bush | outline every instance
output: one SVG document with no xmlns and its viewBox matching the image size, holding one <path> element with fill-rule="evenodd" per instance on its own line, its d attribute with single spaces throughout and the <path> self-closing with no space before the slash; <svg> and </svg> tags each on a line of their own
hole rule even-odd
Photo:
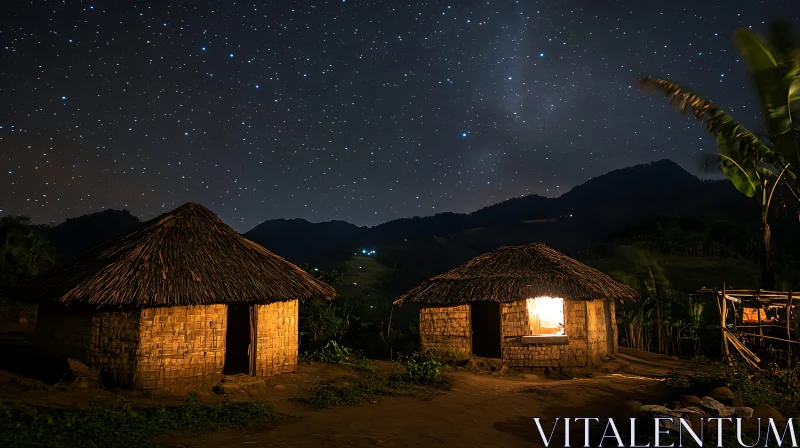
<svg viewBox="0 0 800 448">
<path fill-rule="evenodd" d="M 353 364 L 358 362 L 364 360 L 363 354 L 360 352 L 341 345 L 334 341 L 329 341 L 322 349 L 311 351 L 313 352 L 304 352 L 301 356 L 301 360 L 305 362 L 312 362 L 316 361 L 334 364 Z"/>
<path fill-rule="evenodd" d="M 414 383 L 421 384 L 434 384 L 441 380 L 443 367 L 442 363 L 435 358 L 435 353 L 431 350 L 427 350 L 422 353 L 416 352 L 410 356 L 400 354 L 399 362 L 406 367 L 406 372 L 402 375 L 404 380 Z"/>
<path fill-rule="evenodd" d="M 195 395 L 190 395 L 183 406 L 165 407 L 135 407 L 132 402 L 121 397 L 114 403 L 95 401 L 88 409 L 76 410 L 11 406 L 0 402 L 0 447 L 72 447 L 93 448 L 142 447 L 157 446 L 152 440 L 157 437 L 182 432 L 204 432 L 257 423 L 276 422 L 279 416 L 271 404 L 247 402 L 207 404 L 200 403 Z"/>
<path fill-rule="evenodd" d="M 347 322 L 341 315 L 339 308 L 332 303 L 319 299 L 314 299 L 301 303 L 299 313 L 299 329 L 302 342 L 313 347 L 317 347 L 325 341 L 335 339 L 340 340 L 347 330 Z"/>
</svg>

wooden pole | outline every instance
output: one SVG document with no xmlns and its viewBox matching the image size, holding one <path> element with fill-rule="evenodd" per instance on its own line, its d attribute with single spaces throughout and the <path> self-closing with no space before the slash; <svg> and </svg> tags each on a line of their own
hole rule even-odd
<svg viewBox="0 0 800 448">
<path fill-rule="evenodd" d="M 791 322 L 792 296 L 791 289 L 790 291 L 789 289 L 786 310 L 786 326 L 787 336 L 788 340 L 792 341 L 791 328 L 790 324 Z M 791 367 L 792 361 L 792 346 L 790 342 L 788 345 L 788 367 Z"/>
<path fill-rule="evenodd" d="M 723 348 L 723 355 L 725 359 L 726 364 L 730 364 L 731 362 L 728 340 L 726 333 L 727 328 L 726 325 L 727 310 L 726 287 L 725 283 L 723 283 L 723 288 L 721 298 L 720 308 L 721 322 L 721 332 Z"/>
<path fill-rule="evenodd" d="M 763 336 L 758 335 L 749 333 L 739 332 L 735 335 L 745 335 L 749 337 L 753 337 L 773 340 L 790 343 L 795 344 L 800 344 L 800 341 L 794 341 L 786 339 L 763 335 Z"/>
<path fill-rule="evenodd" d="M 756 311 L 757 311 L 758 334 L 763 337 L 763 332 L 761 316 L 761 310 L 760 293 L 760 289 L 756 291 L 755 301 L 757 305 Z M 759 339 L 759 348 L 763 348 L 763 339 Z"/>
</svg>

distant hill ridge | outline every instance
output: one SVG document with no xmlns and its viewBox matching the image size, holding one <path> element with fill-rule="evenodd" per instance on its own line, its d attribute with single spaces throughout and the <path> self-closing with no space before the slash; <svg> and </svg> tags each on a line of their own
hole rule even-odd
<svg viewBox="0 0 800 448">
<path fill-rule="evenodd" d="M 334 221 L 313 223 L 303 219 L 274 219 L 263 222 L 243 235 L 294 262 L 340 259 L 363 246 L 376 246 L 410 239 L 451 235 L 470 229 L 513 225 L 527 221 L 569 219 L 569 232 L 588 234 L 579 239 L 581 245 L 621 228 L 632 220 L 661 213 L 684 212 L 722 212 L 747 213 L 750 208 L 750 200 L 737 192 L 727 181 L 703 181 L 692 175 L 675 163 L 667 159 L 616 170 L 589 180 L 559 197 L 549 198 L 536 195 L 512 198 L 467 214 L 446 212 L 431 216 L 396 219 L 373 227 L 358 226 L 344 221 Z M 68 253 L 88 248 L 110 237 L 139 226 L 139 220 L 126 211 L 107 211 L 70 219 L 52 229 L 54 244 Z M 79 238 L 67 236 L 79 234 Z"/>
</svg>

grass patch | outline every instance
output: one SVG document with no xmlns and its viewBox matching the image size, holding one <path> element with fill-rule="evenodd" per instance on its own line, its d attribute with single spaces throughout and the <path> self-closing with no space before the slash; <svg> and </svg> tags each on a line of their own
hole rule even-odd
<svg viewBox="0 0 800 448">
<path fill-rule="evenodd" d="M 369 360 L 361 359 L 357 362 L 351 364 L 355 374 L 334 379 L 301 392 L 293 401 L 307 404 L 317 408 L 328 408 L 345 405 L 355 405 L 367 402 L 383 396 L 423 398 L 428 398 L 438 391 L 449 390 L 451 386 L 450 378 L 442 375 L 442 364 L 427 354 L 417 353 L 411 356 L 405 356 L 395 365 L 396 371 L 382 372 L 375 368 Z"/>
<path fill-rule="evenodd" d="M 379 397 L 399 397 L 428 398 L 438 391 L 448 390 L 451 384 L 448 377 L 442 377 L 437 383 L 423 385 L 404 380 L 400 374 L 375 372 L 363 372 L 359 375 L 345 376 L 331 380 L 303 391 L 294 401 L 310 405 L 316 408 L 325 409 L 345 405 L 356 405 L 371 401 Z"/>
<path fill-rule="evenodd" d="M 152 440 L 158 437 L 187 432 L 199 433 L 254 424 L 276 423 L 282 418 L 269 403 L 243 402 L 205 404 L 198 401 L 196 395 L 191 395 L 182 406 L 162 407 L 137 407 L 130 401 L 121 397 L 112 403 L 100 401 L 94 402 L 88 409 L 74 410 L 12 406 L 6 403 L 0 403 L 0 447 L 71 447 L 92 448 L 153 447 L 160 446 Z"/>
</svg>

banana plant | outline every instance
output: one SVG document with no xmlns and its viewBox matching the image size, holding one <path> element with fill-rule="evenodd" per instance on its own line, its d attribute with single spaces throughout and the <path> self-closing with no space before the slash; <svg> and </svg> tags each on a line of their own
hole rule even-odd
<svg viewBox="0 0 800 448">
<path fill-rule="evenodd" d="M 761 212 L 761 224 L 763 255 L 762 288 L 774 288 L 769 212 L 776 189 L 782 183 L 799 203 L 800 189 L 797 182 L 800 177 L 800 87 L 800 52 L 792 42 L 790 26 L 784 22 L 777 22 L 771 28 L 771 45 L 762 37 L 748 28 L 736 29 L 733 39 L 754 81 L 767 130 L 766 138 L 760 138 L 723 110 L 705 98 L 679 84 L 669 80 L 646 77 L 639 80 L 640 89 L 660 91 L 667 95 L 670 103 L 677 106 L 684 113 L 690 111 L 697 120 L 705 120 L 707 130 L 716 137 L 718 166 L 741 193 L 758 200 Z"/>
</svg>

